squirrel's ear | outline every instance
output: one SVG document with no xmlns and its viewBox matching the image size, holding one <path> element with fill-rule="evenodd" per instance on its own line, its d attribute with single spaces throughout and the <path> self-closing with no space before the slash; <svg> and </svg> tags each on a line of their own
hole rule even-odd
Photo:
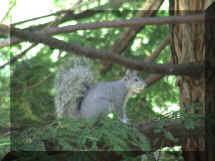
<svg viewBox="0 0 215 161">
<path fill-rule="evenodd" d="M 131 71 L 128 69 L 127 69 L 125 74 L 126 76 L 131 74 Z"/>
<path fill-rule="evenodd" d="M 136 76 L 136 71 L 132 71 L 128 69 L 127 69 L 124 77 L 126 80 L 132 78 L 130 77 Z"/>
<path fill-rule="evenodd" d="M 124 76 L 124 80 L 128 80 L 130 77 L 131 73 L 129 69 L 127 69 Z"/>
</svg>

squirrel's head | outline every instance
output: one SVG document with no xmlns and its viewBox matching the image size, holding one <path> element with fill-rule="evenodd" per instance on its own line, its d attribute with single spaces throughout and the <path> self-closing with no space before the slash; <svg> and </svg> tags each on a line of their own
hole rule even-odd
<svg viewBox="0 0 215 161">
<path fill-rule="evenodd" d="M 133 92 L 131 93 L 140 93 L 146 86 L 147 85 L 145 81 L 139 77 L 137 75 L 136 71 L 133 71 L 127 70 L 125 75 L 123 79 L 125 81 L 125 85 L 128 89 L 128 90 Z"/>
</svg>

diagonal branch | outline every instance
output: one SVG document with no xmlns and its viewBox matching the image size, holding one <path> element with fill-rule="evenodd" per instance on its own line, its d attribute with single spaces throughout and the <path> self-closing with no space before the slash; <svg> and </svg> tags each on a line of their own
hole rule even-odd
<svg viewBox="0 0 215 161">
<path fill-rule="evenodd" d="M 6 65 L 11 64 L 15 62 L 20 58 L 22 57 L 30 50 L 34 47 L 36 46 L 36 44 L 32 44 L 32 45 L 23 51 L 19 54 L 10 59 L 9 61 L 4 64 L 0 66 L 0 69 L 4 68 Z"/>
<path fill-rule="evenodd" d="M 134 69 L 137 70 L 144 70 L 144 72 L 153 73 L 165 74 L 170 75 L 185 75 L 195 77 L 200 77 L 204 70 L 204 65 L 194 64 L 159 64 L 146 62 L 142 61 L 132 60 L 118 55 L 118 54 L 95 49 L 81 46 L 77 44 L 67 43 L 63 41 L 44 35 L 38 34 L 33 32 L 25 31 L 20 30 L 15 28 L 11 28 L 11 32 L 13 35 L 22 39 L 37 43 L 43 43 L 51 48 L 57 48 L 61 50 L 67 51 L 69 53 L 73 52 L 71 53 L 78 55 L 84 56 L 95 59 L 99 59 L 110 62 L 119 64 L 128 68 Z"/>
<path fill-rule="evenodd" d="M 157 58 L 162 50 L 169 44 L 170 39 L 170 35 L 168 33 L 168 36 L 164 39 L 156 50 L 148 57 L 143 61 L 150 62 Z"/>
<path fill-rule="evenodd" d="M 145 26 L 136 26 L 138 27 L 126 28 L 124 32 L 123 32 L 119 35 L 117 40 L 113 43 L 115 45 L 113 45 L 111 50 L 116 53 L 120 54 L 126 50 L 130 44 L 134 39 L 136 37 L 137 33 L 141 31 Z M 143 6 L 142 6 L 140 11 L 136 14 L 135 18 L 139 18 L 148 17 L 155 15 L 160 7 L 164 0 L 156 0 L 150 1 L 152 0 L 146 0 L 148 1 L 144 2 Z M 101 74 L 105 74 L 106 72 L 112 68 L 112 64 L 103 64 L 105 65 L 101 71 Z"/>
<path fill-rule="evenodd" d="M 145 59 L 144 58 L 144 62 L 151 62 L 158 57 L 160 53 L 162 50 L 163 49 L 169 44 L 170 39 L 170 35 L 169 34 L 166 38 L 166 39 L 163 40 L 160 45 L 150 56 Z M 109 68 L 111 68 L 111 65 L 108 66 L 102 70 L 102 74 L 106 73 Z"/>
</svg>

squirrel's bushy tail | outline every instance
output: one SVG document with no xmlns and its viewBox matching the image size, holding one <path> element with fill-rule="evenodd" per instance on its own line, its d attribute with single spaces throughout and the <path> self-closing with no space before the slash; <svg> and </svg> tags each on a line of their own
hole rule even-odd
<svg viewBox="0 0 215 161">
<path fill-rule="evenodd" d="M 68 60 L 68 62 L 64 66 L 60 68 L 56 75 L 55 83 L 55 87 L 56 93 L 55 98 L 56 114 L 58 118 L 75 117 L 79 117 L 79 113 L 78 109 L 80 105 L 80 103 L 84 95 L 88 88 L 92 85 L 93 79 L 93 74 L 90 69 L 91 63 L 89 59 L 80 57 L 73 57 Z"/>
</svg>

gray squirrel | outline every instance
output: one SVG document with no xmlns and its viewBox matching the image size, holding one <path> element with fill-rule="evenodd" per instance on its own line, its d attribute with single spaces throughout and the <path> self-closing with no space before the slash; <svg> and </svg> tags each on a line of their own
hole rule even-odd
<svg viewBox="0 0 215 161">
<path fill-rule="evenodd" d="M 114 81 L 93 83 L 93 74 L 90 68 L 90 64 L 88 59 L 84 58 L 81 59 L 74 57 L 71 62 L 71 66 L 67 68 L 62 68 L 57 74 L 55 82 L 55 88 L 56 92 L 55 99 L 56 113 L 58 118 L 69 118 L 67 117 L 90 119 L 88 118 L 97 117 L 102 114 L 104 115 L 112 111 L 112 110 L 116 110 L 116 112 L 119 116 L 121 121 L 128 124 L 128 119 L 125 112 L 125 108 L 129 98 L 137 93 L 141 92 L 146 86 L 145 81 L 138 77 L 135 71 L 127 70 L 125 76 L 120 80 Z"/>
</svg>

